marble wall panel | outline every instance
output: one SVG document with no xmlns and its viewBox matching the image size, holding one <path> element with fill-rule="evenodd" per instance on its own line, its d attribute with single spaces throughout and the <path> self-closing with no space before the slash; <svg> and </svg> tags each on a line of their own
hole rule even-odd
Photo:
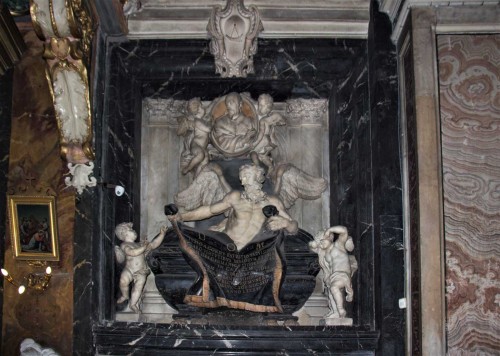
<svg viewBox="0 0 500 356">
<path fill-rule="evenodd" d="M 374 255 L 374 264 L 378 266 L 373 277 L 376 293 L 376 302 L 377 306 L 376 323 L 380 327 L 383 340 L 380 351 L 383 355 L 402 355 L 405 351 L 405 311 L 398 308 L 398 299 L 405 297 L 405 283 L 403 231 L 401 164 L 400 149 L 400 128 L 398 120 L 398 80 L 396 48 L 390 39 L 392 31 L 392 27 L 387 16 L 378 12 L 374 3 L 372 11 L 368 49 L 369 55 L 369 79 L 370 104 L 370 137 L 366 144 L 370 141 L 373 199 L 373 230 L 375 242 Z M 365 171 L 360 169 L 361 174 Z"/>
<path fill-rule="evenodd" d="M 440 104 L 441 121 L 446 263 L 447 332 L 449 355 L 474 355 L 497 354 L 500 341 L 500 203 L 499 195 L 500 179 L 500 35 L 439 35 L 438 42 Z"/>
<path fill-rule="evenodd" d="M 56 204 L 57 226 L 59 239 L 60 261 L 48 263 L 54 272 L 48 289 L 41 294 L 29 289 L 22 295 L 17 295 L 17 289 L 11 285 L 4 286 L 3 322 L 2 335 L 2 355 L 15 355 L 23 338 L 32 338 L 41 344 L 52 347 L 62 354 L 72 354 L 73 298 L 73 238 L 75 202 L 74 192 L 66 187 L 63 180 L 64 164 L 60 157 L 59 134 L 50 94 L 45 75 L 45 63 L 41 56 L 44 48 L 32 30 L 23 36 L 29 48 L 14 71 L 13 82 L 12 123 L 9 163 L 9 177 L 8 188 L 11 193 L 26 195 L 44 195 L 48 193 L 57 195 Z M 9 230 L 7 229 L 4 266 L 18 282 L 30 272 L 43 273 L 44 269 L 32 267 L 25 262 L 14 260 Z M 24 186 L 23 190 L 18 189 Z"/>
<path fill-rule="evenodd" d="M 11 123 L 12 93 L 12 88 L 13 70 L 11 69 L 6 72 L 1 78 L 0 83 L 0 157 L 4 157 L 0 162 L 0 201 L 6 202 L 9 147 L 10 149 Z M 5 229 L 7 222 L 7 208 L 6 204 L 0 204 L 0 265 L 4 266 Z M 0 281 L 0 305 L 3 305 L 3 296 L 4 280 Z M 0 313 L 0 324 L 2 321 L 2 316 Z M 1 349 L 2 342 L 0 338 L 0 347 Z"/>
<path fill-rule="evenodd" d="M 330 135 L 331 185 L 331 225 L 345 225 L 354 241 L 356 258 L 360 267 L 354 276 L 353 285 L 355 291 L 354 303 L 347 303 L 348 314 L 354 315 L 354 324 L 374 327 L 373 314 L 374 293 L 373 282 L 373 235 L 372 212 L 370 127 L 369 123 L 368 90 L 367 63 L 361 58 L 359 64 L 352 68 L 347 79 L 337 84 L 335 96 L 331 99 L 333 103 L 331 110 Z"/>
</svg>

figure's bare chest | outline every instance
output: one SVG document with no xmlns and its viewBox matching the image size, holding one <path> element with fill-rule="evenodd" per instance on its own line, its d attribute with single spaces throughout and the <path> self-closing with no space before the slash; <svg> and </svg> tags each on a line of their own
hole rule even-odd
<svg viewBox="0 0 500 356">
<path fill-rule="evenodd" d="M 270 204 L 267 200 L 262 200 L 258 202 L 253 202 L 243 199 L 238 203 L 238 205 L 234 211 L 237 218 L 247 220 L 248 223 L 261 223 L 266 219 L 261 209 L 265 206 Z"/>
</svg>

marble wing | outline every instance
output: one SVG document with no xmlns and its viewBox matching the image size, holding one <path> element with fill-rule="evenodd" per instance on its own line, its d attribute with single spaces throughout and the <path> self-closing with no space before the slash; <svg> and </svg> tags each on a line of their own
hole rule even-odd
<svg viewBox="0 0 500 356">
<path fill-rule="evenodd" d="M 327 180 L 321 177 L 314 177 L 306 173 L 293 165 L 289 163 L 284 163 L 277 166 L 273 171 L 270 176 L 274 186 L 274 194 L 278 196 L 282 201 L 286 209 L 289 209 L 295 202 L 298 198 L 309 200 L 313 200 L 318 199 L 327 187 Z"/>
<path fill-rule="evenodd" d="M 188 188 L 178 193 L 174 198 L 175 203 L 181 210 L 190 211 L 202 206 L 210 205 L 221 200 L 230 190 L 229 185 L 216 169 L 207 165 L 195 178 Z"/>
<path fill-rule="evenodd" d="M 124 263 L 126 259 L 126 256 L 124 252 L 119 246 L 115 246 L 115 254 L 117 262 L 120 264 Z"/>
<path fill-rule="evenodd" d="M 358 268 L 358 264 L 356 259 L 355 256 L 351 255 L 349 255 L 348 258 L 349 258 L 349 262 L 351 269 L 351 278 L 357 270 Z"/>
</svg>

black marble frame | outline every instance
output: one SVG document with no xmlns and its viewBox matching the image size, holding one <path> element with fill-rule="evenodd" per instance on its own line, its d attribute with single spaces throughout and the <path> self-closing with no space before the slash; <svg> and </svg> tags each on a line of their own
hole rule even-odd
<svg viewBox="0 0 500 356">
<path fill-rule="evenodd" d="M 259 52 L 255 58 L 256 74 L 246 79 L 221 79 L 216 75 L 212 57 L 205 40 L 151 40 L 131 41 L 108 38 L 99 34 L 94 65 L 93 103 L 96 162 L 95 175 L 99 181 L 123 185 L 127 192 L 121 197 L 115 197 L 110 190 L 98 189 L 81 197 L 78 202 L 75 235 L 75 297 L 74 354 L 175 354 L 204 355 L 209 351 L 228 355 L 273 354 L 316 354 L 399 355 L 404 348 L 404 313 L 397 308 L 397 300 L 404 295 L 404 269 L 402 245 L 401 188 L 397 112 L 397 82 L 394 46 L 390 42 L 386 19 L 375 10 L 369 40 L 303 39 L 259 39 Z M 331 215 L 332 224 L 345 224 L 353 236 L 360 268 L 354 280 L 355 300 L 351 307 L 354 327 L 217 327 L 113 322 L 117 272 L 114 265 L 113 246 L 116 242 L 112 232 L 117 222 L 132 221 L 139 230 L 141 106 L 143 97 L 170 97 L 186 99 L 196 96 L 209 100 L 232 91 L 249 92 L 255 98 L 263 92 L 271 94 L 277 102 L 292 98 L 330 98 Z"/>
</svg>

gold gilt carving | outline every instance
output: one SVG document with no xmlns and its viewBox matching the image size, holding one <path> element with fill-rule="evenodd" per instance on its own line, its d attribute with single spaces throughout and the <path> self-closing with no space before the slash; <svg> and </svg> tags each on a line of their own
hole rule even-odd
<svg viewBox="0 0 500 356">
<path fill-rule="evenodd" d="M 69 163 L 79 165 L 86 165 L 94 159 L 91 125 L 92 121 L 90 95 L 87 67 L 89 63 L 93 33 L 93 22 L 83 0 L 32 0 L 30 9 L 33 24 L 37 34 L 45 42 L 43 55 L 47 64 L 47 77 L 52 97 L 60 135 L 61 147 L 61 156 Z"/>
</svg>

